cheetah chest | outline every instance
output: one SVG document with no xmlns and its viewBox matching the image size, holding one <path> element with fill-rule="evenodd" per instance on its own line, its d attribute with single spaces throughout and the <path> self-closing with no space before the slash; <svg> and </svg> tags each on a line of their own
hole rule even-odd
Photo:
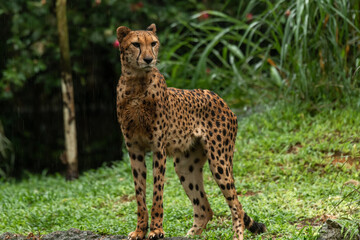
<svg viewBox="0 0 360 240">
<path fill-rule="evenodd" d="M 122 126 L 122 130 L 130 136 L 137 134 L 144 134 L 146 137 L 150 133 L 152 124 L 154 120 L 154 114 L 156 111 L 156 103 L 147 98 L 143 98 L 139 97 L 140 98 L 126 98 L 121 101 L 119 105 L 120 117 L 120 122 Z"/>
</svg>

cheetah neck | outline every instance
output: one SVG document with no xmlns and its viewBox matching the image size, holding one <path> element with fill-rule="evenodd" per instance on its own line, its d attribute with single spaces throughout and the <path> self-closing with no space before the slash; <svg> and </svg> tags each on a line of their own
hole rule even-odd
<svg viewBox="0 0 360 240">
<path fill-rule="evenodd" d="M 144 88 L 145 88 L 150 84 L 153 79 L 150 77 L 154 75 L 153 74 L 158 72 L 158 68 L 153 68 L 148 71 L 140 70 L 125 66 L 122 66 L 122 70 L 121 79 L 122 84 L 129 86 L 133 86 L 140 85 Z"/>
</svg>

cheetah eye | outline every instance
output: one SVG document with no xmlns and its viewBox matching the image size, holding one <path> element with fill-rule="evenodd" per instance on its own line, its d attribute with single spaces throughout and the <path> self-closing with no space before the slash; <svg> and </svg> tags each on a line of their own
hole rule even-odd
<svg viewBox="0 0 360 240">
<path fill-rule="evenodd" d="M 140 48 L 140 43 L 136 42 L 132 42 L 132 45 L 136 47 L 136 48 Z"/>
<path fill-rule="evenodd" d="M 151 43 L 152 48 L 153 47 L 156 46 L 157 42 L 155 41 Z"/>
</svg>

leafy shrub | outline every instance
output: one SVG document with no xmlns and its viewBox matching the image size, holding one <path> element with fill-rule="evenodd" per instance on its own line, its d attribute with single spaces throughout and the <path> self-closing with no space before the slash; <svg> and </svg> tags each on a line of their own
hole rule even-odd
<svg viewBox="0 0 360 240">
<path fill-rule="evenodd" d="M 324 0 L 320 1 L 288 1 L 282 0 L 276 1 L 262 0 L 260 1 L 239 2 L 237 15 L 231 15 L 218 11 L 207 11 L 196 14 L 188 21 L 179 21 L 172 26 L 175 32 L 169 39 L 166 53 L 162 63 L 171 80 L 171 84 L 181 87 L 185 86 L 210 88 L 219 91 L 233 99 L 233 103 L 241 105 L 255 103 L 272 99 L 287 97 L 310 101 L 316 103 L 323 100 L 335 101 L 359 94 L 359 74 L 355 71 L 360 65 L 359 43 L 360 39 L 359 2 L 354 0 L 346 1 L 337 0 L 333 1 Z"/>
</svg>

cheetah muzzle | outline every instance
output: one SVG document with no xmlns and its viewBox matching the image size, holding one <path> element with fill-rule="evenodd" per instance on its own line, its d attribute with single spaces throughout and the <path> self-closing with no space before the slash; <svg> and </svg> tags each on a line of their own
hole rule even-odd
<svg viewBox="0 0 360 240">
<path fill-rule="evenodd" d="M 137 205 L 137 225 L 135 231 L 129 234 L 129 240 L 145 239 L 148 229 L 148 212 L 146 204 L 146 175 L 145 152 L 153 151 L 153 202 L 151 212 L 150 232 L 147 239 L 156 239 L 164 237 L 163 224 L 163 199 L 164 181 L 166 166 L 166 156 L 173 156 L 175 170 L 186 193 L 192 203 L 194 211 L 194 219 L 192 228 L 188 231 L 188 235 L 200 235 L 213 215 L 213 213 L 204 190 L 202 171 L 204 163 L 208 160 L 210 169 L 230 208 L 233 222 L 234 239 L 242 239 L 245 227 L 254 233 L 261 233 L 266 231 L 265 224 L 257 223 L 246 214 L 238 200 L 233 177 L 233 157 L 237 128 L 237 118 L 224 101 L 217 95 L 211 91 L 198 89 L 188 90 L 168 88 L 163 76 L 156 67 L 157 58 L 160 44 L 156 32 L 156 24 L 151 24 L 145 31 L 133 31 L 126 27 L 122 26 L 117 29 L 117 36 L 119 44 L 122 73 L 117 86 L 117 115 L 131 161 L 132 172 L 134 180 Z"/>
</svg>

